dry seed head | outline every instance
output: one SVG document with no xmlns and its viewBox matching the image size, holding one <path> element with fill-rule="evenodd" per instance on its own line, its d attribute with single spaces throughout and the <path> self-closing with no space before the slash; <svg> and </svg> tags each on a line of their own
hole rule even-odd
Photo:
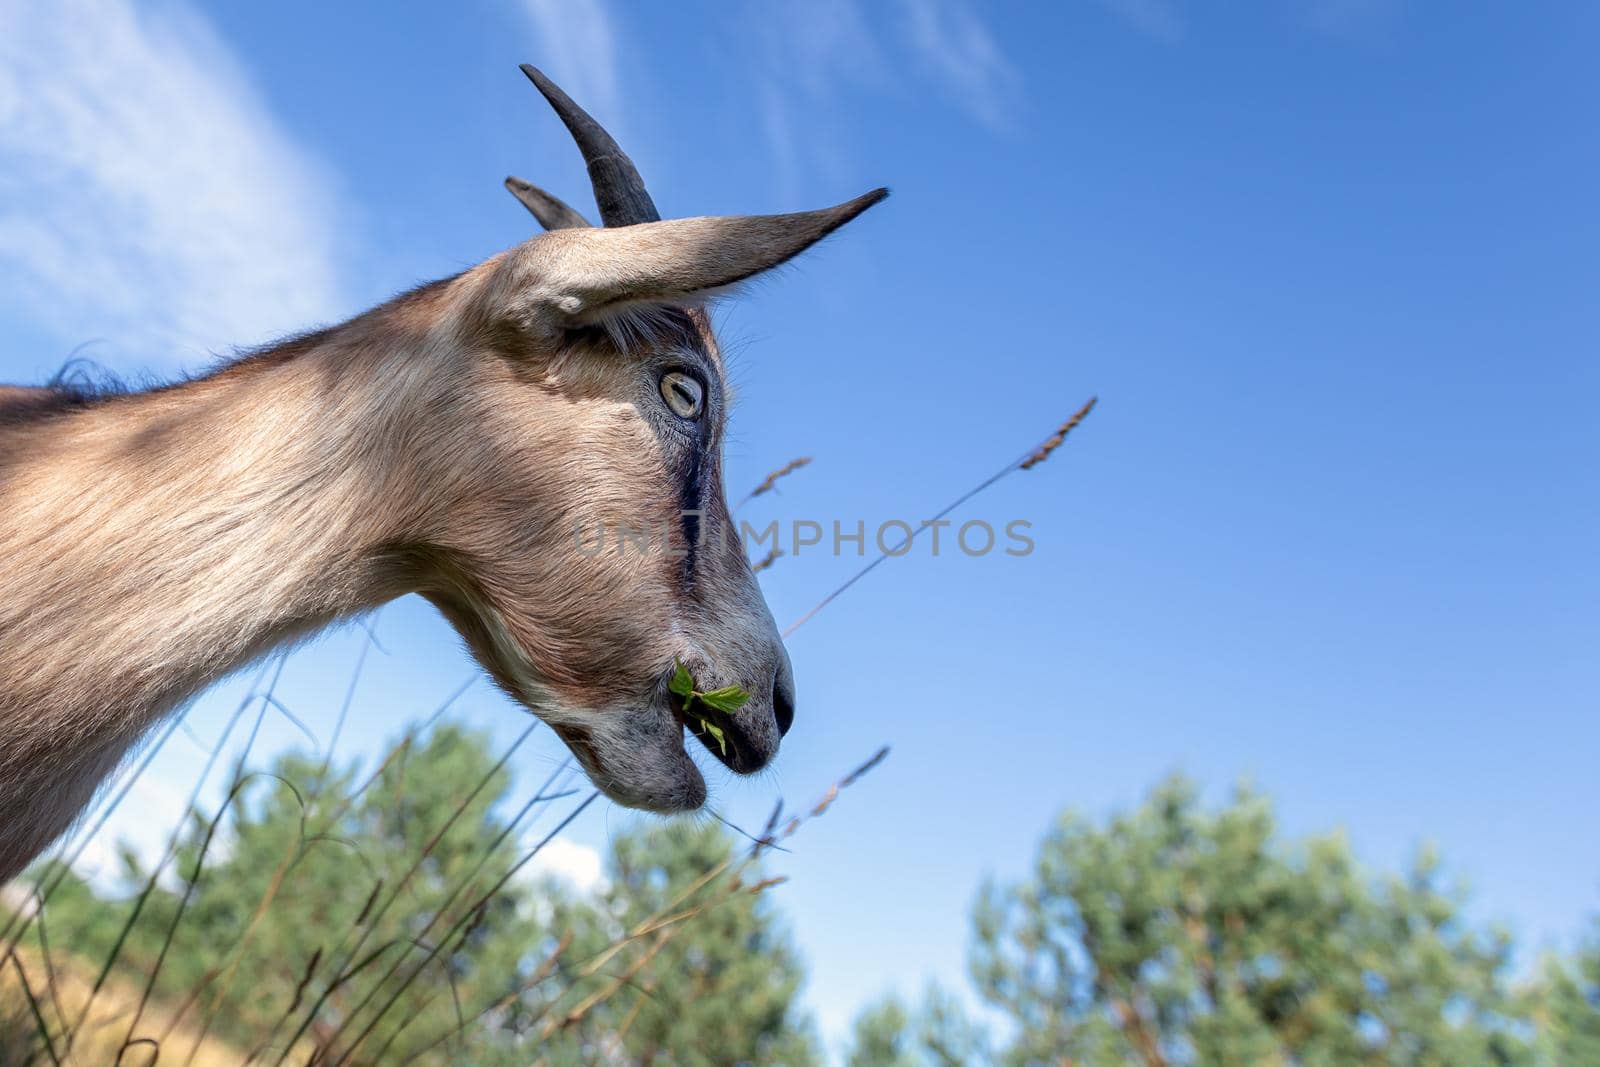
<svg viewBox="0 0 1600 1067">
<path fill-rule="evenodd" d="M 747 495 L 746 500 L 760 496 L 773 489 L 776 482 L 781 479 L 808 465 L 812 461 L 812 457 L 804 456 L 792 460 L 783 466 L 768 473 L 764 480 Z"/>
<path fill-rule="evenodd" d="M 1019 469 L 1028 470 L 1046 460 L 1052 452 L 1060 446 L 1071 432 L 1090 413 L 1097 403 L 1097 397 L 1091 397 L 1075 414 L 1059 427 L 1057 431 L 1024 460 L 1019 464 Z"/>
</svg>

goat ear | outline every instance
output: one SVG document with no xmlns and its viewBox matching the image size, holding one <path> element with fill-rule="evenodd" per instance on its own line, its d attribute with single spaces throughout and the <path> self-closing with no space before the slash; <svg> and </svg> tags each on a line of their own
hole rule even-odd
<svg viewBox="0 0 1600 1067">
<path fill-rule="evenodd" d="M 591 224 L 577 211 L 553 195 L 525 180 L 512 176 L 505 179 L 505 186 L 519 202 L 529 210 L 546 230 L 553 230 L 569 228 L 590 228 Z"/>
<path fill-rule="evenodd" d="M 558 326 L 595 325 L 636 305 L 686 302 L 708 297 L 788 261 L 886 197 L 888 190 L 880 188 L 843 204 L 815 211 L 781 215 L 685 218 L 616 227 L 557 230 L 525 246 L 530 286 L 521 294 Z"/>
</svg>

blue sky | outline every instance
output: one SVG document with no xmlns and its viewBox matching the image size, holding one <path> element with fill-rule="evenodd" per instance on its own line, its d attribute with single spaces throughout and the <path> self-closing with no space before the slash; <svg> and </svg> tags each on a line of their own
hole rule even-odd
<svg viewBox="0 0 1600 1067">
<path fill-rule="evenodd" d="M 1427 840 L 1474 886 L 1477 913 L 1508 922 L 1531 947 L 1562 944 L 1600 901 L 1599 669 L 1597 365 L 1600 142 L 1594 139 L 1600 11 L 1587 4 L 1426 6 L 1405 0 L 1284 0 L 1223 5 L 1147 0 L 982 7 L 962 0 L 658 5 L 542 0 L 405 8 L 389 4 L 141 5 L 115 0 L 39 5 L 0 1 L 0 380 L 42 380 L 76 348 L 121 373 L 171 375 L 227 350 L 358 311 L 409 285 L 453 272 L 529 235 L 532 223 L 499 185 L 515 172 L 588 206 L 579 156 L 515 64 L 541 64 L 616 132 L 669 215 L 793 210 L 832 203 L 885 183 L 893 198 L 721 314 L 739 396 L 726 462 L 733 495 L 797 454 L 816 462 L 750 510 L 751 518 L 920 519 L 1041 437 L 1093 392 L 1103 404 L 1060 455 L 963 508 L 960 518 L 1031 520 L 1038 549 L 1025 559 L 917 553 L 884 567 L 793 637 L 800 712 L 776 769 L 751 782 L 712 775 L 716 804 L 733 819 L 759 823 L 777 795 L 804 804 L 885 741 L 895 754 L 774 865 L 793 880 L 778 892 L 812 972 L 806 997 L 832 1038 L 869 996 L 962 976 L 969 900 L 983 875 L 1017 876 L 1055 811 L 1127 806 L 1164 772 L 1183 768 L 1216 796 L 1243 777 L 1275 794 L 1291 832 L 1342 828 L 1371 865 L 1397 865 Z M 340 751 L 367 756 L 474 672 L 448 628 L 421 602 L 385 609 Z M 364 633 L 346 630 L 295 654 L 284 675 L 283 698 L 326 740 Z M 176 735 L 116 829 L 146 840 L 192 783 L 201 748 Z M 781 561 L 763 581 L 780 624 L 797 617 L 859 562 L 816 553 Z M 551 863 L 581 879 L 626 811 L 597 805 Z M 509 741 L 524 720 L 482 683 L 460 701 L 462 715 Z M 195 738 L 213 741 L 242 681 L 205 698 L 190 716 Z M 560 755 L 543 736 L 518 762 L 530 786 Z M 267 747 L 295 742 L 293 728 L 271 724 Z"/>
</svg>

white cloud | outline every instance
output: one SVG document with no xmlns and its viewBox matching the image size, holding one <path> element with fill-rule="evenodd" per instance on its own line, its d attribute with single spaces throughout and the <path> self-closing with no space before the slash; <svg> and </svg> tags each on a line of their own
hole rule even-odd
<svg viewBox="0 0 1600 1067">
<path fill-rule="evenodd" d="M 534 64 L 546 72 L 581 106 L 592 114 L 604 125 L 612 127 L 618 119 L 621 92 L 616 38 L 611 15 L 603 0 L 523 0 L 523 7 L 539 39 L 539 57 Z"/>
<path fill-rule="evenodd" d="M 137 6 L 129 0 L 0 0 L 0 300 L 69 343 L 105 337 L 116 351 L 191 363 L 208 351 L 261 341 L 332 318 L 344 310 L 335 260 L 335 214 L 329 181 L 276 121 L 213 30 L 194 11 L 180 5 Z"/>
<path fill-rule="evenodd" d="M 588 892 L 601 887 L 604 882 L 602 857 L 596 849 L 558 836 L 545 844 L 529 864 L 529 873 L 535 875 L 551 875 L 565 880 L 581 892 Z"/>
<path fill-rule="evenodd" d="M 904 0 L 907 40 L 935 76 L 955 98 L 958 104 L 979 120 L 992 127 L 1003 128 L 1020 85 L 1020 76 L 980 17 L 962 0 Z"/>
<path fill-rule="evenodd" d="M 859 87 L 880 91 L 893 86 L 891 64 L 858 0 L 812 0 L 804 4 L 778 4 L 750 8 L 734 31 L 735 49 L 747 57 L 761 124 L 785 199 L 794 198 L 807 172 L 823 173 L 831 181 L 844 177 L 838 151 L 821 132 L 830 124 L 823 115 Z M 798 137 L 804 131 L 803 147 Z"/>
<path fill-rule="evenodd" d="M 25 918 L 31 918 L 38 913 L 38 898 L 31 887 L 18 880 L 0 885 L 0 906 L 18 914 Z"/>
<path fill-rule="evenodd" d="M 738 50 L 747 53 L 756 87 L 755 104 L 785 192 L 800 186 L 803 171 L 823 175 L 830 183 L 842 180 L 851 170 L 847 156 L 829 134 L 832 127 L 849 123 L 844 114 L 864 91 L 901 97 L 932 84 L 959 108 L 992 128 L 1005 129 L 1021 94 L 1021 76 L 985 23 L 965 0 L 901 0 L 898 9 L 873 7 L 858 0 L 814 0 L 805 4 L 757 6 L 736 30 Z"/>
<path fill-rule="evenodd" d="M 1384 33 L 1400 12 L 1404 0 L 1295 0 L 1290 6 L 1291 14 L 1301 19 L 1313 29 L 1332 36 L 1352 38 Z M 1184 36 L 1187 26 L 1184 0 L 1099 0 L 1100 5 L 1144 33 L 1165 43 L 1176 43 Z"/>
<path fill-rule="evenodd" d="M 845 85 L 883 85 L 890 63 L 873 33 L 866 13 L 858 0 L 812 0 L 804 5 L 781 5 L 760 9 L 767 20 L 769 39 L 792 55 L 783 68 L 812 97 L 823 97 Z"/>
<path fill-rule="evenodd" d="M 81 848 L 74 869 L 103 891 L 118 889 L 122 868 L 119 857 L 122 847 L 131 850 L 148 870 L 162 859 L 172 834 L 182 825 L 188 809 L 188 794 L 166 784 L 155 774 L 148 772 L 133 780 L 123 800 Z M 92 828 L 101 815 L 101 804 L 118 794 L 137 764 L 127 767 L 100 795 L 100 802 L 84 817 L 83 828 Z M 68 835 L 67 846 L 76 851 L 81 839 L 74 833 Z M 166 874 L 171 879 L 176 873 L 169 870 Z"/>
<path fill-rule="evenodd" d="M 1099 0 L 1103 6 L 1138 29 L 1162 41 L 1170 43 L 1179 39 L 1184 31 L 1184 21 L 1178 6 L 1171 0 Z"/>
</svg>

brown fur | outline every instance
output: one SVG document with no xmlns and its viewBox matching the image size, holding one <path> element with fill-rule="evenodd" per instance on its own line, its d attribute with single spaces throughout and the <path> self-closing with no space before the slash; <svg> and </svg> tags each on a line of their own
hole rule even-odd
<svg viewBox="0 0 1600 1067">
<path fill-rule="evenodd" d="M 554 726 L 605 792 L 622 803 L 664 811 L 699 807 L 706 793 L 664 683 L 676 659 L 690 665 L 702 687 L 740 684 L 755 695 L 729 726 L 734 770 L 757 770 L 777 752 L 779 706 L 792 700 L 788 661 L 745 558 L 730 533 L 719 463 L 725 388 L 720 356 L 703 314 L 671 309 L 783 262 L 877 201 L 875 195 L 827 211 L 753 219 L 682 219 L 609 230 L 559 230 L 328 330 L 244 359 L 206 378 L 144 393 L 85 400 L 46 390 L 0 388 L 0 882 L 15 873 L 73 822 L 104 778 L 163 716 L 210 683 L 267 651 L 411 591 L 432 599 L 503 688 Z M 688 562 L 662 551 L 584 554 L 574 530 L 679 524 L 687 469 L 700 472 L 694 488 L 710 534 Z M 660 374 L 687 366 L 706 380 L 705 424 L 686 428 L 660 401 Z"/>
</svg>

